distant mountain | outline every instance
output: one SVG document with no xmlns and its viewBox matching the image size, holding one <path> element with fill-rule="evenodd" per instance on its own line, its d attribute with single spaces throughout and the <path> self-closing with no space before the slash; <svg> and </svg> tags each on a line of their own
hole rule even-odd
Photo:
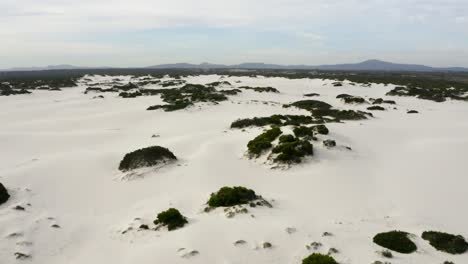
<svg viewBox="0 0 468 264">
<path fill-rule="evenodd" d="M 336 70 L 359 71 L 404 71 L 427 72 L 468 72 L 468 68 L 457 67 L 439 68 L 422 65 L 412 64 L 400 64 L 376 60 L 368 60 L 363 62 L 351 64 L 321 65 L 317 66 L 303 65 L 283 65 L 259 63 L 245 63 L 233 65 L 210 64 L 208 63 L 196 64 L 179 63 L 175 64 L 166 64 L 147 67 L 149 68 L 168 69 L 184 68 L 203 69 L 218 69 L 222 68 L 231 69 L 294 69 L 327 70 Z"/>
<path fill-rule="evenodd" d="M 468 68 L 458 67 L 437 68 L 423 65 L 411 64 L 402 64 L 387 62 L 379 60 L 368 60 L 363 62 L 351 64 L 321 65 L 316 66 L 306 65 L 284 65 L 260 63 L 244 63 L 233 65 L 214 64 L 208 63 L 195 64 L 185 63 L 163 64 L 144 67 L 150 69 L 279 69 L 283 69 L 327 70 L 360 71 L 403 71 L 426 72 L 468 72 Z M 85 67 L 69 65 L 50 65 L 52 66 L 40 67 L 13 68 L 1 71 L 29 71 L 75 69 L 102 69 L 113 68 L 111 67 Z"/>
</svg>

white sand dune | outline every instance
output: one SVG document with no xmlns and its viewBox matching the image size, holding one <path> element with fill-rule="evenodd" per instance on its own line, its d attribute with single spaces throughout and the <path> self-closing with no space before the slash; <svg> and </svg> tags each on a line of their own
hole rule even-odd
<svg viewBox="0 0 468 264">
<path fill-rule="evenodd" d="M 118 264 L 191 263 L 282 263 L 297 263 L 313 252 L 304 246 L 316 240 L 324 245 L 316 251 L 326 253 L 332 246 L 340 251 L 333 256 L 342 264 L 364 264 L 383 259 L 375 252 L 382 249 L 371 242 L 375 233 L 399 229 L 416 235 L 413 239 L 418 246 L 418 252 L 407 255 L 395 253 L 391 263 L 408 264 L 442 263 L 448 259 L 458 264 L 468 263 L 468 254 L 453 256 L 436 250 L 419 237 L 424 230 L 438 230 L 468 236 L 468 211 L 464 205 L 468 183 L 466 164 L 468 157 L 468 106 L 466 102 L 450 101 L 439 103 L 412 98 L 386 97 L 397 101 L 396 109 L 374 113 L 375 118 L 327 125 L 332 133 L 321 138 L 334 138 L 339 146 L 350 146 L 352 151 L 341 148 L 327 149 L 318 144 L 314 145 L 316 154 L 304 163 L 285 170 L 272 170 L 267 165 L 244 158 L 247 142 L 263 130 L 250 127 L 245 131 L 229 129 L 231 122 L 239 118 L 280 114 L 308 114 L 295 108 L 282 108 L 281 104 L 301 100 L 304 93 L 319 92 L 318 98 L 337 107 L 364 110 L 366 106 L 346 105 L 334 97 L 341 93 L 372 97 L 383 97 L 392 87 L 374 84 L 370 87 L 351 86 L 333 87 L 330 81 L 302 79 L 225 77 L 235 85 L 272 86 L 280 90 L 280 94 L 246 91 L 218 105 L 200 104 L 177 112 L 145 111 L 148 106 L 161 103 L 159 96 L 145 96 L 125 100 L 107 92 L 104 99 L 90 99 L 97 94 L 83 94 L 85 86 L 66 89 L 60 92 L 36 91 L 29 95 L 0 97 L 0 180 L 9 190 L 12 198 L 0 207 L 0 263 L 16 263 L 14 252 L 32 254 L 27 263 L 63 264 L 106 263 Z M 211 193 L 223 186 L 247 186 L 273 202 L 274 207 L 249 209 L 254 218 L 248 214 L 226 219 L 222 210 L 206 213 L 201 212 Z M 120 180 L 122 174 L 116 168 L 126 152 L 153 145 L 168 147 L 179 159 L 176 164 L 148 172 L 141 178 L 133 180 Z M 135 231 L 120 234 L 128 226 L 152 222 L 157 213 L 170 207 L 175 207 L 188 217 L 189 225 L 176 231 Z M 202 84 L 219 80 L 220 76 L 187 77 L 188 82 Z M 195 249 L 200 253 L 187 259 L 180 256 Z M 421 114 L 407 115 L 407 109 L 417 109 Z M 262 243 L 268 241 L 274 246 L 269 249 L 261 248 Z M 234 247 L 234 242 L 241 239 L 248 243 Z M 12 210 L 15 205 L 25 206 L 25 211 Z M 289 227 L 296 228 L 297 232 L 289 234 L 284 230 Z M 324 231 L 333 233 L 331 237 L 321 237 Z M 56 223 L 61 228 L 51 228 Z"/>
</svg>

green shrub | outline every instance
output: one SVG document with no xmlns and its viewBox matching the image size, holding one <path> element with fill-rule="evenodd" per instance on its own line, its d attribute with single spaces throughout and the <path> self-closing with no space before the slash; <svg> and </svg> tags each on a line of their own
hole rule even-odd
<svg viewBox="0 0 468 264">
<path fill-rule="evenodd" d="M 298 126 L 293 129 L 294 135 L 297 137 L 307 137 L 305 136 L 311 137 L 315 134 L 314 133 L 310 127 L 302 126 Z"/>
<path fill-rule="evenodd" d="M 423 232 L 422 237 L 424 240 L 428 240 L 431 245 L 438 250 L 446 252 L 452 254 L 460 254 L 465 253 L 468 249 L 468 244 L 465 240 L 461 235 L 455 235 L 441 232 L 431 231 Z"/>
<path fill-rule="evenodd" d="M 238 186 L 239 187 L 223 187 L 217 192 L 212 194 L 207 204 L 211 207 L 227 207 L 241 204 L 245 204 L 257 199 L 258 197 L 253 190 Z"/>
<path fill-rule="evenodd" d="M 281 143 L 290 142 L 294 142 L 296 140 L 294 136 L 289 134 L 287 135 L 283 135 L 279 137 L 279 142 Z"/>
<path fill-rule="evenodd" d="M 343 101 L 348 104 L 359 104 L 366 103 L 366 100 L 364 98 L 355 96 L 349 96 L 351 97 L 346 97 L 342 98 Z"/>
<path fill-rule="evenodd" d="M 312 116 L 300 115 L 273 115 L 269 117 L 256 117 L 252 118 L 240 119 L 235 121 L 231 124 L 231 128 L 243 128 L 251 126 L 255 126 L 259 127 L 269 125 L 281 126 L 292 125 L 312 124 L 323 123 L 323 121 L 314 119 Z"/>
<path fill-rule="evenodd" d="M 166 148 L 158 146 L 153 146 L 151 147 L 143 148 L 126 154 L 121 162 L 120 161 L 119 170 L 126 171 L 143 167 L 147 167 L 154 166 L 167 161 L 168 160 L 176 160 L 176 157 L 171 151 Z"/>
<path fill-rule="evenodd" d="M 8 200 L 10 196 L 7 190 L 1 182 L 0 185 L 0 205 L 4 203 Z"/>
<path fill-rule="evenodd" d="M 277 127 L 273 128 L 272 128 L 261 134 L 252 140 L 248 142 L 247 146 L 250 154 L 257 156 L 261 155 L 262 152 L 272 147 L 272 146 L 271 142 L 275 140 L 278 136 L 282 134 L 282 131 Z"/>
<path fill-rule="evenodd" d="M 312 131 L 314 131 L 319 134 L 325 135 L 329 134 L 329 130 L 328 129 L 325 125 L 321 124 L 322 125 L 318 125 L 311 127 Z"/>
<path fill-rule="evenodd" d="M 336 96 L 337 99 L 341 99 L 349 97 L 352 97 L 352 95 L 346 94 L 338 94 L 340 95 Z"/>
<path fill-rule="evenodd" d="M 413 241 L 408 238 L 408 233 L 400 231 L 389 231 L 391 232 L 380 233 L 374 236 L 373 242 L 385 248 L 401 253 L 408 254 L 413 252 L 417 250 L 417 248 Z"/>
<path fill-rule="evenodd" d="M 329 104 L 321 101 L 315 100 L 302 100 L 293 103 L 289 105 L 284 105 L 287 107 L 292 106 L 306 110 L 310 111 L 320 109 L 330 109 L 333 107 Z"/>
<path fill-rule="evenodd" d="M 310 142 L 305 140 L 301 140 L 297 138 L 293 138 L 293 140 L 283 142 L 273 148 L 272 153 L 278 154 L 274 160 L 275 162 L 296 163 L 301 163 L 301 158 L 307 155 L 313 155 L 313 146 Z"/>
<path fill-rule="evenodd" d="M 338 264 L 338 263 L 334 258 L 330 256 L 317 253 L 314 253 L 305 258 L 302 260 L 302 264 Z"/>
<path fill-rule="evenodd" d="M 311 93 L 307 94 L 302 95 L 306 97 L 311 97 L 320 96 L 320 94 L 316 93 Z"/>
<path fill-rule="evenodd" d="M 371 110 L 384 111 L 385 109 L 385 108 L 378 105 L 373 105 L 375 106 L 371 106 L 367 108 L 367 110 Z"/>
<path fill-rule="evenodd" d="M 189 222 L 186 219 L 178 210 L 174 208 L 171 208 L 167 210 L 159 213 L 156 220 L 154 220 L 154 224 L 156 225 L 161 224 L 168 227 L 168 230 L 171 231 L 182 227 Z"/>
</svg>

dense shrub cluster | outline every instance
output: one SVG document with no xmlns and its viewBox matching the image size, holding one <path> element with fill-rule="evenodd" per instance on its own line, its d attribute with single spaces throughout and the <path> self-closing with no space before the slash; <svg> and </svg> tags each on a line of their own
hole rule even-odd
<svg viewBox="0 0 468 264">
<path fill-rule="evenodd" d="M 417 248 L 413 241 L 408 238 L 408 233 L 400 231 L 389 231 L 391 232 L 380 233 L 374 236 L 373 242 L 385 248 L 401 253 L 408 254 L 413 252 L 417 250 Z"/>
<path fill-rule="evenodd" d="M 238 95 L 236 94 L 243 92 L 239 89 L 233 89 L 229 90 L 220 90 L 217 92 L 227 95 Z"/>
<path fill-rule="evenodd" d="M 336 98 L 341 99 L 346 103 L 349 104 L 356 103 L 354 104 L 359 104 L 366 103 L 366 100 L 364 98 L 347 94 L 341 94 L 336 97 Z"/>
<path fill-rule="evenodd" d="M 452 254 L 460 254 L 465 253 L 468 249 L 468 244 L 465 240 L 461 235 L 455 235 L 441 232 L 431 231 L 427 231 L 422 233 L 422 238 L 428 241 L 433 247 L 440 251 L 443 251 Z"/>
<path fill-rule="evenodd" d="M 8 200 L 10 196 L 7 190 L 1 182 L 0 185 L 0 205 L 4 203 Z"/>
<path fill-rule="evenodd" d="M 310 255 L 302 260 L 302 264 L 338 264 L 338 263 L 333 257 L 326 255 L 325 255 L 318 253 L 314 253 Z"/>
<path fill-rule="evenodd" d="M 27 90 L 23 89 L 17 89 L 5 88 L 1 88 L 0 91 L 0 96 L 8 96 L 13 95 L 26 94 L 30 94 L 31 92 Z"/>
<path fill-rule="evenodd" d="M 269 117 L 256 117 L 252 118 L 240 119 L 235 121 L 231 124 L 231 128 L 243 128 L 251 126 L 255 126 L 259 127 L 269 125 L 283 126 L 290 125 L 313 124 L 319 123 L 323 123 L 323 121 L 314 119 L 312 116 L 298 115 L 273 115 Z"/>
<path fill-rule="evenodd" d="M 311 111 L 319 109 L 331 109 L 332 107 L 331 105 L 322 101 L 314 100 L 302 100 L 290 104 L 288 105 L 284 105 L 284 107 L 288 107 L 292 106 L 306 110 Z"/>
<path fill-rule="evenodd" d="M 215 193 L 213 193 L 208 201 L 208 205 L 211 207 L 225 207 L 237 205 L 244 204 L 248 203 L 259 198 L 253 190 L 244 187 L 239 186 L 235 187 L 223 187 Z"/>
<path fill-rule="evenodd" d="M 185 84 L 182 88 L 164 89 L 150 89 L 140 90 L 143 94 L 147 94 L 152 95 L 160 94 L 164 102 L 169 103 L 166 105 L 156 105 L 148 107 L 147 110 L 153 110 L 162 109 L 166 111 L 174 111 L 178 110 L 183 109 L 194 104 L 198 102 L 217 102 L 224 101 L 228 99 L 225 94 L 217 91 L 212 87 L 208 87 L 203 85 L 197 84 Z"/>
<path fill-rule="evenodd" d="M 400 86 L 396 87 L 387 93 L 387 95 L 394 96 L 413 96 L 422 99 L 431 100 L 437 102 L 442 102 L 449 98 L 457 100 L 468 100 L 468 98 L 465 94 L 467 89 L 457 87 L 443 86 L 439 87 L 423 88 L 416 86 L 411 85 L 407 86 Z"/>
<path fill-rule="evenodd" d="M 248 148 L 248 152 L 252 155 L 256 156 L 260 156 L 262 152 L 272 147 L 272 143 L 271 142 L 275 140 L 278 136 L 282 134 L 282 132 L 280 128 L 276 127 L 274 127 L 261 134 L 252 140 L 248 142 L 247 146 Z"/>
<path fill-rule="evenodd" d="M 325 125 L 321 124 L 320 125 L 316 125 L 311 127 L 303 126 L 299 126 L 294 128 L 293 131 L 296 137 L 312 137 L 316 134 L 320 134 L 327 135 L 329 132 L 328 128 Z"/>
<path fill-rule="evenodd" d="M 269 87 L 257 87 L 241 86 L 240 89 L 253 90 L 253 91 L 262 93 L 265 92 L 279 93 L 279 90 L 275 89 L 277 88 Z"/>
<path fill-rule="evenodd" d="M 111 88 L 118 90 L 127 91 L 134 89 L 137 89 L 138 87 L 137 85 L 131 82 L 129 82 L 129 83 L 121 85 L 115 85 Z"/>
<path fill-rule="evenodd" d="M 184 80 L 178 79 L 174 79 L 176 80 L 167 80 L 162 82 L 161 85 L 163 87 L 168 87 L 181 85 L 187 82 Z"/>
<path fill-rule="evenodd" d="M 382 111 L 387 110 L 383 107 L 378 105 L 375 105 L 368 107 L 367 110 L 376 111 Z"/>
<path fill-rule="evenodd" d="M 171 231 L 182 227 L 189 222 L 186 219 L 178 210 L 174 208 L 171 208 L 167 210 L 159 213 L 154 221 L 155 226 L 156 225 L 160 224 L 164 226 L 167 226 L 169 231 Z"/>
<path fill-rule="evenodd" d="M 120 163 L 119 170 L 126 171 L 143 167 L 149 167 L 157 165 L 165 162 L 171 160 L 177 160 L 176 156 L 169 150 L 166 148 L 158 146 L 153 146 L 151 147 L 143 148 L 126 154 L 123 159 Z"/>
<path fill-rule="evenodd" d="M 313 155 L 313 145 L 308 141 L 299 139 L 291 135 L 284 135 L 282 142 L 281 139 L 279 144 L 273 148 L 272 152 L 278 155 L 274 159 L 275 162 L 292 163 L 300 163 L 303 157 L 309 155 Z"/>
</svg>

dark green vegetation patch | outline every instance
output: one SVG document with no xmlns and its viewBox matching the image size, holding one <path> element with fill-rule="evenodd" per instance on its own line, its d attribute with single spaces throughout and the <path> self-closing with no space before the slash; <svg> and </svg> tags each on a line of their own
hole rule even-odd
<svg viewBox="0 0 468 264">
<path fill-rule="evenodd" d="M 119 166 L 119 170 L 126 171 L 143 167 L 149 167 L 154 166 L 159 164 L 163 164 L 168 161 L 175 160 L 177 159 L 175 155 L 168 149 L 163 147 L 157 146 L 153 146 L 151 147 L 143 148 L 129 153 L 125 155 Z"/>
<path fill-rule="evenodd" d="M 460 254 L 465 253 L 468 249 L 468 244 L 465 240 L 462 235 L 455 235 L 441 232 L 431 231 L 427 231 L 422 233 L 422 239 L 429 241 L 430 244 L 439 251 L 443 251 L 452 254 Z"/>
<path fill-rule="evenodd" d="M 166 111 L 173 111 L 183 109 L 195 103 L 202 102 L 211 102 L 216 103 L 222 101 L 224 101 L 228 99 L 224 93 L 218 91 L 213 87 L 208 87 L 203 85 L 197 84 L 185 84 L 182 88 L 164 89 L 147 89 L 143 91 L 139 90 L 144 94 L 154 95 L 160 94 L 164 102 L 169 103 L 166 105 L 157 105 L 148 107 L 147 110 L 151 110 L 162 109 Z"/>
<path fill-rule="evenodd" d="M 387 110 L 383 107 L 378 105 L 373 105 L 375 106 L 371 106 L 367 108 L 367 110 L 376 111 L 382 111 Z"/>
<path fill-rule="evenodd" d="M 7 190 L 1 182 L 0 185 L 0 205 L 4 203 L 8 200 L 10 196 Z"/>
<path fill-rule="evenodd" d="M 369 100 L 373 103 L 371 104 L 393 104 L 393 105 L 397 103 L 393 100 L 385 100 L 381 98 L 377 98 L 377 99 L 372 98 Z"/>
<path fill-rule="evenodd" d="M 187 219 L 176 209 L 175 208 L 171 208 L 167 210 L 159 213 L 156 220 L 154 220 L 154 224 L 157 225 L 162 224 L 160 225 L 167 226 L 169 231 L 175 230 L 176 229 L 181 228 L 186 224 L 188 223 Z"/>
<path fill-rule="evenodd" d="M 320 94 L 316 93 L 309 93 L 307 94 L 302 95 L 305 97 L 313 97 L 320 96 Z"/>
<path fill-rule="evenodd" d="M 256 117 L 252 118 L 240 119 L 235 121 L 231 124 L 231 128 L 244 128 L 252 126 L 260 127 L 268 125 L 284 126 L 291 125 L 312 124 L 323 123 L 323 121 L 314 119 L 312 116 L 298 115 L 273 115 L 269 117 Z"/>
<path fill-rule="evenodd" d="M 363 98 L 358 96 L 354 96 L 347 94 L 341 94 L 336 97 L 337 98 L 344 100 L 342 101 L 348 104 L 358 104 L 367 103 L 367 101 Z"/>
<path fill-rule="evenodd" d="M 238 88 L 240 89 L 253 90 L 253 91 L 262 93 L 265 92 L 279 93 L 279 90 L 275 89 L 277 88 L 269 87 L 256 87 L 242 86 Z"/>
<path fill-rule="evenodd" d="M 282 106 L 287 108 L 293 106 L 302 109 L 310 111 L 312 115 L 315 120 L 320 120 L 324 122 L 338 122 L 342 120 L 358 120 L 367 119 L 368 116 L 372 118 L 372 114 L 367 112 L 350 110 L 343 110 L 335 109 L 329 104 L 321 101 L 315 100 L 301 100 L 288 105 Z"/>
<path fill-rule="evenodd" d="M 326 255 L 325 255 L 318 253 L 314 253 L 310 255 L 302 260 L 302 264 L 338 264 L 338 263 L 333 257 Z"/>
<path fill-rule="evenodd" d="M 290 163 L 300 163 L 303 157 L 310 155 L 313 155 L 313 145 L 309 141 L 300 139 L 295 137 L 291 135 L 283 135 L 282 138 L 280 136 L 280 143 L 273 148 L 272 152 L 278 155 L 274 159 L 275 162 Z"/>
<path fill-rule="evenodd" d="M 217 192 L 212 194 L 207 204 L 211 207 L 226 207 L 248 203 L 259 198 L 253 190 L 244 187 L 239 186 L 235 187 L 223 187 Z"/>
<path fill-rule="evenodd" d="M 407 86 L 400 86 L 396 87 L 387 93 L 387 95 L 394 96 L 413 96 L 422 99 L 431 100 L 437 102 L 444 102 L 448 98 L 459 100 L 468 100 L 468 96 L 464 94 L 468 91 L 468 87 L 461 87 L 457 86 L 451 87 L 450 86 L 428 87 L 423 88 L 412 85 Z"/>
<path fill-rule="evenodd" d="M 276 127 L 274 127 L 261 134 L 255 138 L 253 140 L 249 141 L 247 145 L 249 154 L 256 156 L 260 156 L 262 152 L 272 147 L 272 143 L 271 142 L 275 140 L 278 136 L 282 134 L 282 132 L 280 128 Z"/>
<path fill-rule="evenodd" d="M 373 242 L 383 247 L 400 253 L 407 254 L 411 253 L 417 250 L 417 248 L 413 241 L 408 238 L 408 233 L 401 231 L 389 231 L 391 232 L 380 233 L 374 236 Z"/>
</svg>

